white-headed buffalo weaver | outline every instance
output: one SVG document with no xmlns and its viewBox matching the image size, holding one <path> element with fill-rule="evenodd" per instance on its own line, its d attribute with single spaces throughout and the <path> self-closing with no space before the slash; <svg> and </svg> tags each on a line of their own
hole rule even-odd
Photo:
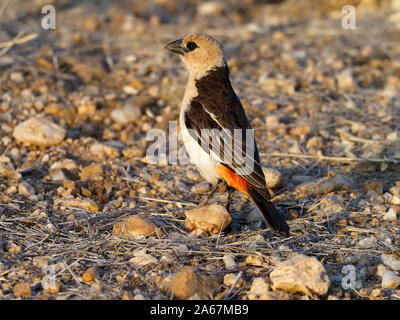
<svg viewBox="0 0 400 320">
<path fill-rule="evenodd" d="M 251 127 L 241 103 L 230 84 L 229 71 L 225 58 L 222 45 L 215 39 L 205 34 L 191 34 L 182 39 L 171 42 L 165 48 L 180 55 L 190 74 L 181 106 L 180 119 L 181 132 L 186 149 L 192 161 L 206 180 L 214 185 L 213 192 L 221 182 L 227 183 L 229 192 L 228 199 L 228 208 L 231 197 L 231 191 L 235 189 L 252 199 L 262 213 L 266 221 L 274 230 L 289 235 L 289 227 L 284 217 L 272 204 L 260 163 L 259 155 Z M 220 140 L 223 135 L 225 140 Z M 235 134 L 239 131 L 240 135 Z M 222 133 L 219 137 L 218 132 Z"/>
</svg>

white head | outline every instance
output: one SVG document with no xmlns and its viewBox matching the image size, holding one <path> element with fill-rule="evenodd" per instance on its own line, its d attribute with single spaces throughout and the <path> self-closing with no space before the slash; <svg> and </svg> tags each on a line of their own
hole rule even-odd
<svg viewBox="0 0 400 320">
<path fill-rule="evenodd" d="M 197 78 L 201 77 L 211 70 L 215 68 L 224 66 L 226 63 L 222 45 L 215 39 L 210 36 L 203 33 L 189 34 L 185 38 L 176 40 L 166 45 L 166 49 L 178 54 L 180 54 L 185 65 L 191 74 Z"/>
</svg>

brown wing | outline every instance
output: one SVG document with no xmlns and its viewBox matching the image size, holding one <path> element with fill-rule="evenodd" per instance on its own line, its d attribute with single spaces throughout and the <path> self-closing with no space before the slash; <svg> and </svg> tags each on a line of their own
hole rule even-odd
<svg viewBox="0 0 400 320">
<path fill-rule="evenodd" d="M 252 186 L 261 189 L 265 189 L 265 178 L 260 163 L 259 155 L 252 131 L 244 110 L 229 81 L 229 70 L 225 67 L 211 72 L 206 76 L 196 82 L 196 86 L 198 90 L 198 96 L 193 99 L 190 106 L 185 114 L 185 123 L 192 135 L 202 146 L 205 151 L 209 153 L 212 148 L 213 141 L 221 141 L 219 155 L 210 154 L 215 158 L 228 167 Z M 223 133 L 224 137 L 230 137 L 232 143 L 225 143 L 221 136 L 217 137 L 217 132 Z M 214 133 L 211 132 L 211 139 L 204 135 L 201 129 L 213 130 Z M 248 169 L 251 163 L 250 172 Z M 227 158 L 230 154 L 233 156 Z"/>
</svg>

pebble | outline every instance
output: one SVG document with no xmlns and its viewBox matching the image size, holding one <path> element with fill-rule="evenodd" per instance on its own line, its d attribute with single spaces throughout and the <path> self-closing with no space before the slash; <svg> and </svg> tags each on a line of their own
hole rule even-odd
<svg viewBox="0 0 400 320">
<path fill-rule="evenodd" d="M 233 273 L 229 273 L 224 276 L 223 281 L 224 284 L 229 287 L 232 287 L 237 278 L 237 275 Z M 235 288 L 237 288 L 242 287 L 246 285 L 246 282 L 244 281 L 245 280 L 239 279 L 236 284 Z"/>
<path fill-rule="evenodd" d="M 368 180 L 366 181 L 365 181 L 363 186 L 365 192 L 368 192 L 372 190 L 376 192 L 378 195 L 382 195 L 383 193 L 383 191 L 384 181 Z"/>
<path fill-rule="evenodd" d="M 376 274 L 381 277 L 383 276 L 384 272 L 386 272 L 388 269 L 385 265 L 381 264 L 380 263 L 377 267 L 377 269 Z"/>
<path fill-rule="evenodd" d="M 262 169 L 264 173 L 267 186 L 267 188 L 271 189 L 275 189 L 280 187 L 282 186 L 284 181 L 283 180 L 282 174 L 277 170 L 272 168 L 263 167 Z"/>
<path fill-rule="evenodd" d="M 2 177 L 12 179 L 21 179 L 21 174 L 16 171 L 12 166 L 10 163 L 6 163 L 0 162 L 0 177 Z"/>
<path fill-rule="evenodd" d="M 117 236 L 128 237 L 138 239 L 149 236 L 152 237 L 160 237 L 163 235 L 163 231 L 159 228 L 152 222 L 147 219 L 137 215 L 133 215 L 121 221 L 116 223 L 114 226 L 113 234 Z"/>
<path fill-rule="evenodd" d="M 209 183 L 205 182 L 202 182 L 198 183 L 193 186 L 192 185 L 191 192 L 193 193 L 197 193 L 195 194 L 202 193 L 206 193 L 210 191 L 211 185 Z"/>
<path fill-rule="evenodd" d="M 245 262 L 246 264 L 254 266 L 261 266 L 263 265 L 263 261 L 261 257 L 256 255 L 250 255 L 246 257 Z"/>
<path fill-rule="evenodd" d="M 394 186 L 390 188 L 389 191 L 392 195 L 396 196 L 400 196 L 400 187 L 398 186 Z"/>
<path fill-rule="evenodd" d="M 250 300 L 258 300 L 264 295 L 269 293 L 270 289 L 270 288 L 266 281 L 264 277 L 257 277 L 253 279 L 248 295 L 248 296 Z"/>
<path fill-rule="evenodd" d="M 13 134 L 16 140 L 20 142 L 27 143 L 40 146 L 52 146 L 60 144 L 64 139 L 66 135 L 65 129 L 58 125 L 46 119 L 42 118 L 33 117 L 17 125 L 14 129 Z"/>
<path fill-rule="evenodd" d="M 180 271 L 172 277 L 167 290 L 175 296 L 178 299 L 184 300 L 189 298 L 198 293 L 202 299 L 209 297 L 214 289 L 218 287 L 218 282 L 213 278 L 202 274 L 190 266 L 186 266 Z"/>
<path fill-rule="evenodd" d="M 397 217 L 396 212 L 393 208 L 389 208 L 389 209 L 385 214 L 383 217 L 383 220 L 391 222 L 394 221 L 396 221 Z"/>
<path fill-rule="evenodd" d="M 130 263 L 132 263 L 137 266 L 143 266 L 151 264 L 155 264 L 158 263 L 158 260 L 154 257 L 151 255 L 146 253 L 146 249 L 142 249 L 134 252 L 134 257 L 129 260 Z"/>
<path fill-rule="evenodd" d="M 391 202 L 391 204 L 396 205 L 400 205 L 400 196 L 398 195 L 393 195 Z"/>
<path fill-rule="evenodd" d="M 58 280 L 54 280 L 52 279 L 48 281 L 43 281 L 42 284 L 43 288 L 43 292 L 47 294 L 54 295 L 59 293 L 61 289 L 61 284 Z"/>
<path fill-rule="evenodd" d="M 200 174 L 196 171 L 192 170 L 188 170 L 186 173 L 186 177 L 191 180 L 196 181 L 200 179 Z"/>
<path fill-rule="evenodd" d="M 28 197 L 29 197 L 35 194 L 35 189 L 29 183 L 25 182 L 21 182 L 18 186 L 18 193 L 23 196 Z"/>
<path fill-rule="evenodd" d="M 199 4 L 197 8 L 197 13 L 201 16 L 211 16 L 218 15 L 222 14 L 224 10 L 224 6 L 223 2 L 217 1 L 207 1 Z"/>
<path fill-rule="evenodd" d="M 97 277 L 97 268 L 95 267 L 90 267 L 83 273 L 82 278 L 82 280 L 87 283 L 90 283 L 96 281 Z"/>
<path fill-rule="evenodd" d="M 354 90 L 355 85 L 352 73 L 353 72 L 349 69 L 345 69 L 345 70 L 336 75 L 336 78 L 339 91 L 344 92 L 353 92 Z"/>
<path fill-rule="evenodd" d="M 313 194 L 313 195 L 324 194 L 335 191 L 346 190 L 351 189 L 352 185 L 352 181 L 349 177 L 339 174 L 338 174 L 333 177 L 326 177 L 316 180 L 304 183 L 300 185 L 295 188 L 295 192 L 300 196 L 308 195 Z"/>
<path fill-rule="evenodd" d="M 382 280 L 381 284 L 382 288 L 387 289 L 393 289 L 397 288 L 400 284 L 400 277 L 396 274 L 393 272 L 389 270 L 388 270 L 384 272 L 382 276 Z"/>
<path fill-rule="evenodd" d="M 19 283 L 14 286 L 13 290 L 15 297 L 28 297 L 32 295 L 31 289 L 29 283 L 25 282 L 21 283 Z"/>
<path fill-rule="evenodd" d="M 396 255 L 392 254 L 382 254 L 381 257 L 382 262 L 388 267 L 393 270 L 398 271 L 400 271 L 400 257 Z"/>
<path fill-rule="evenodd" d="M 141 111 L 139 107 L 135 106 L 132 105 L 128 103 L 127 105 L 126 103 L 122 109 L 116 109 L 111 112 L 111 118 L 116 122 L 123 125 L 131 122 L 139 118 L 141 114 Z"/>
<path fill-rule="evenodd" d="M 377 241 L 376 237 L 372 236 L 371 237 L 365 238 L 359 241 L 357 245 L 361 247 L 368 248 L 370 248 L 376 246 L 377 242 Z"/>
<path fill-rule="evenodd" d="M 271 273 L 270 278 L 272 282 L 272 289 L 275 290 L 279 289 L 293 293 L 303 293 L 310 297 L 314 294 L 321 296 L 325 295 L 327 293 L 330 286 L 330 281 L 328 275 L 327 275 L 323 266 L 316 258 L 306 256 L 302 254 L 296 254 L 295 256 L 277 265 Z"/>
<path fill-rule="evenodd" d="M 223 261 L 227 270 L 231 270 L 236 268 L 237 266 L 237 265 L 233 256 L 229 255 L 225 255 L 223 258 Z"/>
<path fill-rule="evenodd" d="M 80 178 L 83 180 L 92 180 L 100 178 L 103 173 L 103 169 L 102 165 L 98 163 L 95 163 L 81 168 L 80 173 Z"/>
<path fill-rule="evenodd" d="M 118 149 L 114 147 L 101 143 L 94 143 L 90 148 L 90 152 L 98 159 L 105 159 L 109 158 L 113 159 L 114 158 L 119 157 L 120 153 Z"/>
<path fill-rule="evenodd" d="M 99 206 L 94 200 L 90 199 L 77 199 L 69 198 L 65 199 L 58 198 L 54 200 L 54 204 L 57 205 L 67 207 L 74 207 L 93 212 L 99 212 Z"/>
<path fill-rule="evenodd" d="M 230 216 L 225 207 L 215 204 L 211 204 L 200 208 L 196 208 L 185 212 L 186 216 L 185 225 L 186 228 L 191 231 L 197 229 L 201 229 L 206 231 L 212 235 L 217 234 L 224 230 L 231 222 L 232 220 Z"/>
</svg>

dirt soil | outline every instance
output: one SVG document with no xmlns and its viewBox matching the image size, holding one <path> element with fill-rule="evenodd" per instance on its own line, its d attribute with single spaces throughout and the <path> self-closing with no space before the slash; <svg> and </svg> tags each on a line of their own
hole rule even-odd
<svg viewBox="0 0 400 320">
<path fill-rule="evenodd" d="M 329 292 L 324 296 L 289 295 L 295 299 L 400 299 L 400 289 L 382 287 L 381 277 L 377 275 L 383 253 L 400 254 L 399 204 L 400 176 L 400 8 L 394 1 L 269 1 L 252 0 L 208 3 L 208 8 L 200 1 L 131 1 L 5 0 L 0 3 L 0 299 L 171 299 L 171 294 L 165 288 L 165 278 L 191 265 L 202 274 L 217 276 L 219 287 L 201 298 L 223 299 L 231 287 L 222 280 L 225 274 L 242 272 L 243 285 L 230 296 L 234 299 L 249 299 L 249 291 L 255 278 L 264 277 L 269 284 L 269 274 L 278 263 L 297 253 L 315 257 L 322 263 L 331 281 Z M 282 173 L 284 184 L 273 190 L 274 203 L 287 216 L 292 234 L 286 239 L 262 224 L 245 219 L 255 206 L 241 194 L 235 193 L 230 212 L 233 221 L 228 229 L 215 236 L 195 236 L 185 229 L 185 211 L 196 206 L 209 190 L 193 165 L 184 163 L 150 164 L 145 154 L 153 142 L 148 140 L 148 133 L 157 127 L 168 135 L 169 121 L 177 121 L 187 76 L 179 58 L 164 50 L 165 44 L 188 33 L 200 31 L 212 35 L 224 45 L 233 85 L 255 130 L 263 164 Z M 65 129 L 65 138 L 48 147 L 19 142 L 14 135 L 15 126 L 32 117 L 43 117 Z M 114 224 L 131 215 L 142 215 L 164 231 L 162 236 L 136 239 L 113 235 Z M 352 2 L 357 10 L 356 29 L 343 29 L 341 7 Z M 42 29 L 42 7 L 50 2 L 56 9 L 56 30 Z M 342 288 L 342 267 L 353 265 L 358 280 L 356 289 Z M 134 259 L 142 249 L 153 259 L 141 264 Z M 43 284 L 50 274 L 57 284 L 46 291 Z M 233 256 L 236 266 L 229 270 L 224 262 L 225 256 Z M 223 201 L 226 195 L 220 191 L 212 201 Z M 121 110 L 129 110 L 129 115 L 121 114 Z"/>
</svg>

